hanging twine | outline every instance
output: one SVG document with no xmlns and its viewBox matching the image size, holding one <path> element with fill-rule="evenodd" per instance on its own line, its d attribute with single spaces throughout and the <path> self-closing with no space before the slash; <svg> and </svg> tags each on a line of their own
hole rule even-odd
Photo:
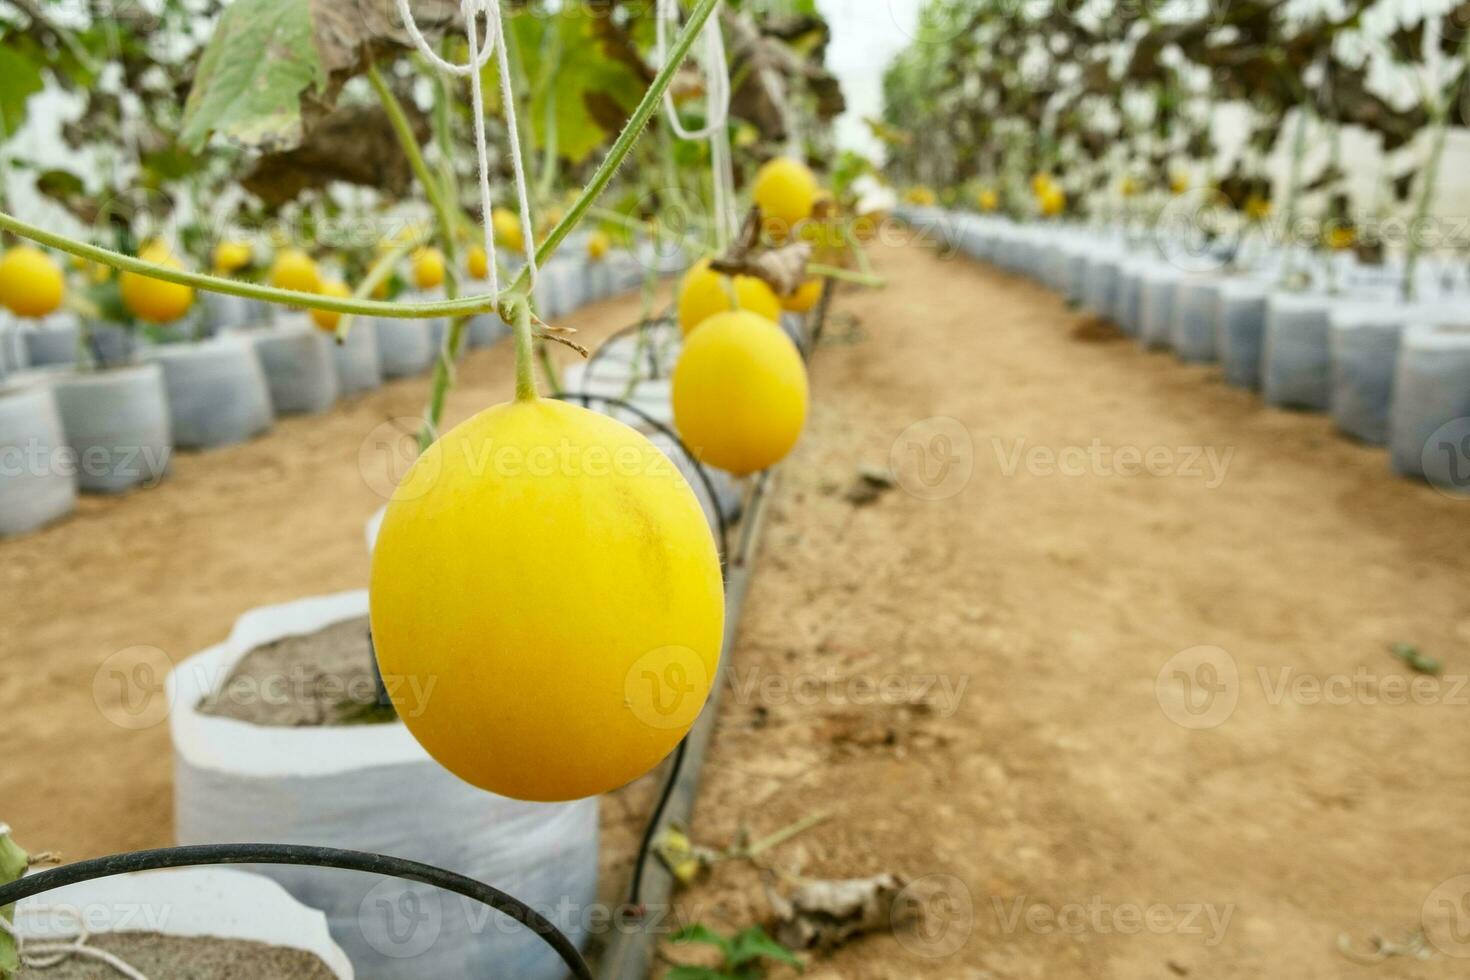
<svg viewBox="0 0 1470 980">
<path fill-rule="evenodd" d="M 664 94 L 664 109 L 671 128 L 678 137 L 687 140 L 709 140 L 711 151 L 716 237 L 721 252 L 729 247 L 737 232 L 738 220 L 735 204 L 733 164 L 728 127 L 732 90 L 728 58 L 717 8 L 703 28 L 706 107 L 705 126 L 692 130 L 683 125 L 671 91 Z M 679 25 L 678 0 L 658 0 L 656 14 L 656 59 L 660 69 L 668 62 L 668 32 Z"/>
<path fill-rule="evenodd" d="M 75 956 L 93 959 L 105 964 L 128 980 L 147 980 L 146 976 L 112 953 L 89 945 L 91 937 L 78 907 L 65 905 L 26 906 L 19 914 L 32 915 L 41 914 L 64 915 L 71 920 L 68 938 L 44 939 L 29 938 L 21 935 L 15 925 L 0 916 L 0 931 L 9 935 L 15 943 L 22 966 L 29 969 L 46 970 L 60 965 Z"/>
<path fill-rule="evenodd" d="M 468 62 L 462 65 L 446 61 L 433 51 L 417 25 L 407 0 L 397 0 L 398 11 L 416 49 L 431 65 L 450 76 L 470 78 L 483 234 L 492 294 L 500 292 L 492 219 L 493 203 L 490 190 L 488 144 L 484 120 L 485 112 L 481 71 L 497 53 L 502 97 L 505 108 L 522 230 L 531 285 L 535 286 L 538 275 L 534 232 L 515 109 L 515 102 L 502 17 L 497 0 L 460 0 L 469 48 Z M 485 46 L 481 47 L 477 20 L 482 13 L 486 20 Z"/>
</svg>

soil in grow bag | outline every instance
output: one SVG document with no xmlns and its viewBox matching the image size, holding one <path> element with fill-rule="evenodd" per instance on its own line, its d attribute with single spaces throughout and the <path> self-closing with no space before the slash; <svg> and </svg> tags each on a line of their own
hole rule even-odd
<svg viewBox="0 0 1470 980">
<path fill-rule="evenodd" d="M 232 719 L 268 727 L 331 727 L 394 722 L 394 712 L 377 706 L 373 656 L 369 643 L 369 618 L 364 616 L 338 622 L 312 633 L 284 637 L 254 648 L 242 656 L 224 683 L 197 707 L 201 714 Z"/>
<path fill-rule="evenodd" d="M 89 946 L 115 955 L 150 980 L 228 980 L 245 977 L 268 978 L 291 978 L 295 980 L 335 980 L 336 975 L 318 956 L 302 950 L 273 946 L 252 941 L 209 937 L 187 937 L 145 932 L 120 932 L 91 936 L 88 941 Z M 21 968 L 18 980 L 117 980 L 119 973 L 104 961 L 76 954 L 47 969 Z"/>
</svg>

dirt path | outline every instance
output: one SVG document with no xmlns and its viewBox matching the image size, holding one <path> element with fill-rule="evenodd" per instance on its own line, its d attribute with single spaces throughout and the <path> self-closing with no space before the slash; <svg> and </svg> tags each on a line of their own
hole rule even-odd
<svg viewBox="0 0 1470 980">
<path fill-rule="evenodd" d="M 1417 704 L 1385 704 L 1404 672 L 1387 645 L 1414 642 L 1463 677 L 1470 643 L 1470 507 L 1389 475 L 1382 454 L 1336 439 L 1324 418 L 1269 411 L 1203 369 L 1074 333 L 1081 321 L 1038 287 L 914 249 L 877 255 L 894 288 L 839 303 L 861 317 L 862 339 L 826 345 L 815 362 L 812 428 L 781 481 L 697 818 L 696 838 L 721 847 L 743 826 L 760 835 L 822 810 L 834 817 L 769 855 L 779 869 L 822 879 L 895 872 L 912 879 L 951 928 L 924 941 L 879 936 L 851 945 L 807 971 L 819 980 L 1060 978 L 1457 977 L 1465 966 L 1454 958 L 1357 968 L 1333 950 L 1338 938 L 1411 933 L 1438 884 L 1470 870 L 1470 777 L 1462 760 L 1469 693 L 1447 678 Z M 427 382 L 400 383 L 325 417 L 285 422 L 269 437 L 235 450 L 181 459 L 167 484 L 120 500 L 86 501 L 81 515 L 39 535 L 0 544 L 0 582 L 9 601 L 0 628 L 0 809 L 23 840 L 79 857 L 170 840 L 169 751 L 166 725 L 131 732 L 115 725 L 116 695 L 92 682 L 110 653 L 144 643 L 178 659 L 222 638 L 237 614 L 253 606 L 362 585 L 367 569 L 361 523 L 382 502 L 358 471 L 358 446 L 385 420 L 419 412 Z M 768 915 L 759 875 L 729 863 L 680 898 L 678 915 L 726 930 Z M 959 493 L 933 501 L 899 489 L 861 509 L 843 499 L 858 462 L 885 465 L 897 441 L 913 488 L 911 442 L 938 453 L 947 434 L 950 453 L 929 457 L 928 482 Z M 507 349 L 467 360 L 450 413 L 456 419 L 510 389 Z M 622 871 L 652 783 L 646 780 L 604 806 L 608 872 Z M 604 330 L 634 315 L 629 299 L 586 310 L 571 322 Z M 1183 676 L 1215 691 L 1192 715 L 1178 700 Z M 1224 651 L 1172 661 L 1200 646 Z M 1124 446 L 1155 454 L 1131 463 Z"/>
<path fill-rule="evenodd" d="M 1470 504 L 1388 475 L 1384 455 L 1335 438 L 1323 417 L 1281 413 L 1221 384 L 1214 369 L 1186 367 L 1124 341 L 1100 342 L 1049 293 L 962 259 L 944 262 L 912 249 L 878 257 L 897 288 L 842 305 L 861 314 L 866 340 L 822 349 L 814 366 L 815 413 L 809 435 L 785 471 L 695 821 L 698 841 L 723 848 L 742 827 L 757 837 L 824 810 L 834 818 L 772 854 L 774 867 L 816 879 L 902 873 L 935 913 L 930 940 L 875 938 L 854 944 L 807 972 L 815 980 L 1063 978 L 1307 978 L 1464 976 L 1465 961 L 1451 957 L 1357 967 L 1334 950 L 1341 933 L 1363 949 L 1375 930 L 1394 942 L 1418 928 L 1426 901 L 1462 897 L 1470 879 L 1434 894 L 1437 885 L 1470 870 L 1470 778 L 1463 757 L 1470 702 Z M 883 466 L 906 426 L 942 415 L 958 420 L 973 444 L 973 475 L 958 495 L 933 502 L 898 490 L 859 510 L 842 497 L 859 462 Z M 678 915 L 729 930 L 770 915 L 757 872 L 730 863 L 679 899 Z M 1446 661 L 1444 682 L 1423 681 L 1422 704 L 1402 704 L 1405 668 L 1386 648 L 1407 641 Z M 1219 692 L 1185 712 L 1179 672 Z M 1174 655 L 1202 646 L 1222 649 L 1173 661 L 1160 703 L 1155 682 Z M 1155 450 L 1150 476 L 1117 450 Z M 931 422 L 917 429 L 924 443 L 954 427 Z"/>
</svg>

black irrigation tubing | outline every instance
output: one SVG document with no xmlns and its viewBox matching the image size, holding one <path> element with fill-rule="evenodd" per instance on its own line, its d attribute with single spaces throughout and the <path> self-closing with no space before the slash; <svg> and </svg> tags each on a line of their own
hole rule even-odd
<svg viewBox="0 0 1470 980">
<path fill-rule="evenodd" d="M 553 397 L 559 400 L 580 402 L 585 408 L 597 403 L 625 410 L 672 440 L 677 447 L 693 465 L 715 511 L 719 547 L 722 569 L 728 569 L 730 561 L 728 521 L 712 481 L 705 468 L 672 429 L 637 407 L 619 398 L 578 392 L 563 392 Z"/>
<path fill-rule="evenodd" d="M 524 902 L 492 886 L 460 874 L 415 861 L 383 855 L 316 846 L 246 843 L 197 845 L 137 851 L 81 861 L 23 877 L 0 887 L 0 908 L 61 887 L 128 873 L 197 866 L 250 864 L 320 867 L 378 874 L 437 887 L 481 903 L 505 915 L 536 933 L 555 951 L 577 980 L 592 980 L 592 972 L 576 947 L 556 926 Z"/>
<path fill-rule="evenodd" d="M 650 816 L 634 860 L 634 869 L 629 891 L 628 906 L 641 912 L 642 906 L 641 900 L 643 879 L 648 856 L 658 830 L 662 824 L 662 818 L 679 778 L 687 752 L 688 737 L 680 741 L 672 757 L 670 769 L 658 800 Z"/>
</svg>

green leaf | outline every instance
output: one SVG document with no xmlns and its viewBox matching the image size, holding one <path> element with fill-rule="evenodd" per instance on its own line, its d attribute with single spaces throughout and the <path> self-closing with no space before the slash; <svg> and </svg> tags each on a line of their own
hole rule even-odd
<svg viewBox="0 0 1470 980">
<path fill-rule="evenodd" d="M 676 945 L 695 944 L 708 945 L 719 949 L 724 957 L 728 959 L 734 949 L 731 940 L 721 935 L 703 924 L 697 923 L 681 928 L 670 940 Z"/>
<path fill-rule="evenodd" d="M 186 105 L 180 143 L 193 152 L 200 152 L 212 131 L 250 147 L 291 146 L 300 140 L 302 133 L 301 96 L 310 86 L 322 91 L 328 77 L 314 40 L 312 4 L 301 0 L 238 0 L 226 8 L 204 53 Z"/>
<path fill-rule="evenodd" d="M 729 966 L 739 967 L 751 962 L 764 959 L 800 968 L 804 965 L 793 953 L 770 937 L 761 927 L 757 926 L 745 930 L 734 937 L 728 957 Z"/>
<path fill-rule="evenodd" d="M 505 25 L 519 53 L 525 75 L 532 82 L 531 119 L 518 121 L 532 132 L 537 147 L 544 147 L 550 135 L 548 120 L 554 118 L 557 155 L 574 165 L 581 164 L 610 140 L 644 94 L 645 86 L 626 63 L 607 56 L 596 33 L 596 17 L 575 6 L 555 16 L 525 11 L 508 18 Z M 487 69 L 486 86 L 498 86 L 498 75 Z M 548 31 L 558 32 L 555 38 L 547 38 Z"/>
<path fill-rule="evenodd" d="M 26 105 L 29 98 L 43 89 L 44 81 L 38 64 L 9 45 L 0 47 L 0 126 L 4 127 L 0 135 L 0 141 L 17 132 L 24 123 L 26 114 Z"/>
</svg>

